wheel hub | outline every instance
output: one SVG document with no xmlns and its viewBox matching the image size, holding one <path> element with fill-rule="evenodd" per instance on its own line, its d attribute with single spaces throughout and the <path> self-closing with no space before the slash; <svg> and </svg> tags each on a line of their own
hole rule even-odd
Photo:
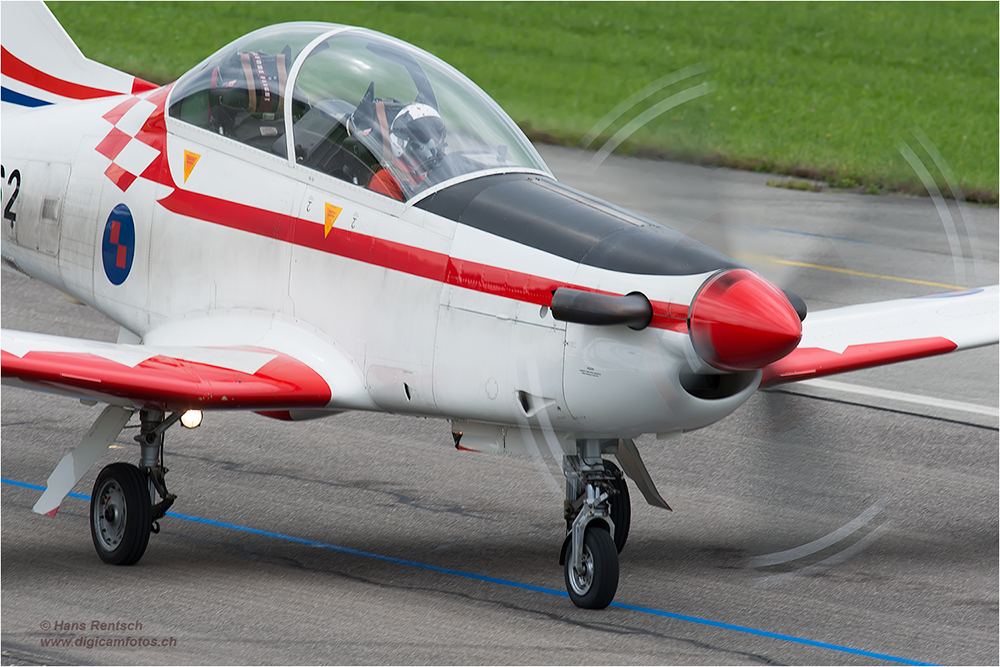
<svg viewBox="0 0 1000 667">
<path fill-rule="evenodd" d="M 108 480 L 101 488 L 99 494 L 99 501 L 95 508 L 98 529 L 97 534 L 102 546 L 109 551 L 115 550 L 121 543 L 125 530 L 125 504 L 124 493 L 119 485 L 113 480 Z"/>
<path fill-rule="evenodd" d="M 594 564 L 593 557 L 588 547 L 584 546 L 581 561 L 581 567 L 579 570 L 575 567 L 572 568 L 572 574 L 570 578 L 570 583 L 575 593 L 581 596 L 586 595 L 589 591 L 593 583 L 594 571 Z"/>
</svg>

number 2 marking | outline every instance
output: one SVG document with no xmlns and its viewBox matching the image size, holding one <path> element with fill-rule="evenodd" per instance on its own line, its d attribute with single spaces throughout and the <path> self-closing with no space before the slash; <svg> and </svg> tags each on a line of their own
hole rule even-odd
<svg viewBox="0 0 1000 667">
<path fill-rule="evenodd" d="M 5 206 L 3 215 L 4 219 L 9 220 L 11 229 L 13 229 L 16 219 L 16 214 L 12 209 L 18 196 L 21 182 L 21 176 L 19 170 L 15 169 L 11 173 L 9 177 L 6 181 L 8 185 L 14 184 L 14 191 L 10 199 Z M 6 170 L 0 165 L 0 179 L 6 178 Z"/>
</svg>

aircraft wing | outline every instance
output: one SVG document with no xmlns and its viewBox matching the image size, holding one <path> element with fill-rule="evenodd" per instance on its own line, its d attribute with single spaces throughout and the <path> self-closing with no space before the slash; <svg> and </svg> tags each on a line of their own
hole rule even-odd
<svg viewBox="0 0 1000 667">
<path fill-rule="evenodd" d="M 992 286 L 929 296 L 857 305 L 810 313 L 804 322 L 801 342 L 793 352 L 763 369 L 762 387 L 814 378 L 998 343 L 1000 336 L 1000 287 Z"/>
<path fill-rule="evenodd" d="M 227 409 L 280 410 L 328 407 L 332 396 L 330 383 L 316 369 L 288 354 L 261 347 L 221 347 L 137 345 L 111 343 L 8 330 L 0 332 L 1 351 L 0 368 L 3 383 L 130 408 L 145 408 L 168 412 L 192 409 Z"/>
</svg>

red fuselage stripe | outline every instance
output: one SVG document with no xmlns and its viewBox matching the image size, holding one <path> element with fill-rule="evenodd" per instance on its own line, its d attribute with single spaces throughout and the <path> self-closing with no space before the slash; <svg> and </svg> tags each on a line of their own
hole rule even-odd
<svg viewBox="0 0 1000 667">
<path fill-rule="evenodd" d="M 47 74 L 33 67 L 9 53 L 6 48 L 0 47 L 0 55 L 2 55 L 2 73 L 14 79 L 40 89 L 63 97 L 80 100 L 106 97 L 127 94 L 119 91 L 110 91 L 73 83 Z M 144 89 L 140 83 L 140 90 L 151 89 L 154 85 L 143 82 L 148 87 Z M 133 92 L 137 89 L 134 81 Z"/>
<path fill-rule="evenodd" d="M 553 291 L 560 287 L 609 294 L 583 286 L 565 284 L 555 280 L 515 271 L 451 257 L 444 254 L 334 227 L 327 236 L 323 225 L 302 221 L 296 218 L 176 188 L 173 193 L 158 202 L 174 213 L 354 260 L 463 288 L 532 304 L 550 306 Z M 652 301 L 654 312 L 652 327 L 687 332 L 687 305 Z"/>
</svg>

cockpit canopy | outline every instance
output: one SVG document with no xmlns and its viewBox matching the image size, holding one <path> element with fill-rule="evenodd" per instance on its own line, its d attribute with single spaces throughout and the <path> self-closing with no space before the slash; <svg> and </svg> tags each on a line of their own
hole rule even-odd
<svg viewBox="0 0 1000 667">
<path fill-rule="evenodd" d="M 320 23 L 287 23 L 258 30 L 226 46 L 183 76 L 171 92 L 169 116 L 335 177 L 405 201 L 442 182 L 473 174 L 521 171 L 551 173 L 525 136 L 504 111 L 468 78 L 439 59 L 407 43 L 370 30 Z"/>
</svg>

